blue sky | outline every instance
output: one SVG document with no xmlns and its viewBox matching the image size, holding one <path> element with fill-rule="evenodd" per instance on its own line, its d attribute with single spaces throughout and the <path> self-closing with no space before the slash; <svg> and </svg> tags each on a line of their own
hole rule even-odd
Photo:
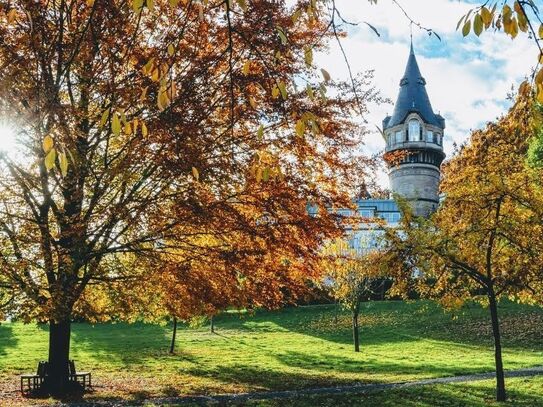
<svg viewBox="0 0 543 407">
<path fill-rule="evenodd" d="M 398 0 L 409 15 L 416 21 L 438 33 L 442 41 L 413 26 L 413 43 L 421 71 L 427 82 L 427 90 L 435 112 L 440 112 L 446 119 L 445 150 L 448 155 L 452 152 L 453 142 L 460 143 L 468 138 L 471 130 L 482 127 L 487 122 L 495 119 L 506 111 L 510 105 L 507 96 L 529 74 L 537 59 L 537 51 L 534 44 L 522 33 L 513 41 L 502 33 L 484 32 L 479 39 L 473 35 L 465 38 L 456 30 L 456 25 L 461 16 L 479 2 L 463 0 Z M 395 101 L 409 52 L 410 32 L 409 22 L 398 7 L 390 0 L 378 0 L 378 5 L 372 5 L 366 0 L 336 0 L 337 6 L 347 20 L 358 23 L 356 27 L 349 28 L 348 37 L 342 41 L 354 73 L 375 69 L 374 83 L 384 96 Z M 366 151 L 373 153 L 383 149 L 384 143 L 380 135 L 375 131 L 375 125 L 379 125 L 386 114 L 392 112 L 393 105 L 371 106 L 370 114 L 366 118 L 370 133 L 365 137 Z M 334 78 L 347 79 L 347 70 L 337 46 L 332 42 L 329 51 L 318 55 L 316 59 L 317 63 L 329 71 Z M 380 38 L 366 25 L 365 21 L 375 26 L 380 33 Z M 380 176 L 384 183 L 386 177 Z"/>
</svg>

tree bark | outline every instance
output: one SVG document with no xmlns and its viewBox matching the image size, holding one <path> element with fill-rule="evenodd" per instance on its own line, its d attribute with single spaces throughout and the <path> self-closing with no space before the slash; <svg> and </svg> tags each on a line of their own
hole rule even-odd
<svg viewBox="0 0 543 407">
<path fill-rule="evenodd" d="M 175 317 L 173 317 L 173 330 L 170 348 L 169 353 L 172 354 L 174 353 L 176 337 L 177 327 L 177 318 Z"/>
<path fill-rule="evenodd" d="M 496 298 L 493 287 L 489 287 L 488 295 L 489 301 L 489 306 L 491 314 L 492 327 L 494 339 L 495 357 L 496 379 L 496 399 L 498 402 L 502 402 L 506 401 L 506 395 L 503 364 L 502 357 L 501 339 Z"/>
<path fill-rule="evenodd" d="M 359 352 L 359 333 L 358 318 L 358 314 L 357 312 L 353 312 L 352 317 L 352 322 L 353 336 L 354 346 L 355 352 Z"/>
<path fill-rule="evenodd" d="M 210 329 L 211 333 L 215 333 L 214 323 L 214 319 L 212 315 L 210 318 Z"/>
<path fill-rule="evenodd" d="M 51 395 L 55 397 L 61 397 L 65 395 L 69 392 L 69 351 L 70 345 L 71 323 L 69 319 L 57 322 L 51 320 L 49 326 L 49 351 L 47 377 L 44 384 L 45 390 Z"/>
</svg>

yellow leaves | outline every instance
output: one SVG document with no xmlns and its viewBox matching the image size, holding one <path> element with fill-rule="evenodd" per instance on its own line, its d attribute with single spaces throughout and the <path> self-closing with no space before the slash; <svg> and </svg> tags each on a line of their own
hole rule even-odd
<svg viewBox="0 0 543 407">
<path fill-rule="evenodd" d="M 179 0 L 169 0 L 169 3 L 172 8 L 178 7 L 176 6 L 179 4 Z"/>
<path fill-rule="evenodd" d="M 323 68 L 321 68 L 321 72 L 325 82 L 329 82 L 331 79 L 331 77 L 329 73 Z"/>
<path fill-rule="evenodd" d="M 543 39 L 543 24 L 540 24 L 538 31 L 538 35 L 540 39 Z"/>
<path fill-rule="evenodd" d="M 310 99 L 313 100 L 315 96 L 314 97 L 314 92 L 312 86 L 309 84 L 307 84 L 306 88 L 306 92 Z"/>
<path fill-rule="evenodd" d="M 304 135 L 306 127 L 305 121 L 301 119 L 299 119 L 296 123 L 295 129 L 296 133 L 299 137 L 302 137 Z"/>
<path fill-rule="evenodd" d="M 481 18 L 485 26 L 485 28 L 488 28 L 490 25 L 492 21 L 492 13 L 485 7 L 487 6 L 483 6 L 480 12 Z"/>
<path fill-rule="evenodd" d="M 146 64 L 144 66 L 142 70 L 145 75 L 149 75 L 151 72 L 154 66 L 155 58 L 153 57 L 154 58 L 150 58 Z"/>
<path fill-rule="evenodd" d="M 198 181 L 199 181 L 199 172 L 197 168 L 193 166 L 192 167 L 192 174 L 195 180 Z"/>
<path fill-rule="evenodd" d="M 305 48 L 304 53 L 304 60 L 307 67 L 309 68 L 312 66 L 313 60 L 313 52 L 312 48 L 308 46 L 308 47 Z"/>
<path fill-rule="evenodd" d="M 86 3 L 88 7 L 93 7 L 94 3 L 94 0 L 87 0 Z"/>
<path fill-rule="evenodd" d="M 146 4 L 148 9 L 152 12 L 154 11 L 154 0 L 146 0 Z"/>
<path fill-rule="evenodd" d="M 288 39 L 285 32 L 283 28 L 279 26 L 277 26 L 276 29 L 280 39 L 282 45 L 287 45 L 288 41 Z"/>
<path fill-rule="evenodd" d="M 165 110 L 170 103 L 170 99 L 169 99 L 167 90 L 164 88 L 160 88 L 159 91 L 157 99 L 157 105 L 160 111 L 161 111 Z"/>
<path fill-rule="evenodd" d="M 147 96 L 148 87 L 145 87 L 142 91 L 139 98 L 140 102 L 144 102 Z"/>
<path fill-rule="evenodd" d="M 9 24 L 11 24 L 16 21 L 15 20 L 17 16 L 17 10 L 14 8 L 12 8 L 7 14 L 7 23 Z"/>
<path fill-rule="evenodd" d="M 67 174 L 68 166 L 68 162 L 67 157 L 65 152 L 64 151 L 60 153 L 58 157 L 59 165 L 61 172 L 61 173 L 64 178 Z"/>
<path fill-rule="evenodd" d="M 47 153 L 53 148 L 54 144 L 53 138 L 49 135 L 47 135 L 44 139 L 42 143 L 42 146 L 45 153 Z"/>
<path fill-rule="evenodd" d="M 103 128 L 106 125 L 107 121 L 109 118 L 110 109 L 106 109 L 102 114 L 101 119 L 99 125 L 99 127 Z"/>
<path fill-rule="evenodd" d="M 276 99 L 279 95 L 280 93 L 280 91 L 278 87 L 276 83 L 272 89 L 272 98 Z"/>
<path fill-rule="evenodd" d="M 128 122 L 126 123 L 125 124 L 123 130 L 125 135 L 129 135 L 132 134 L 132 127 L 130 123 Z"/>
<path fill-rule="evenodd" d="M 284 100 L 286 100 L 288 95 L 287 94 L 286 86 L 284 82 L 282 81 L 280 81 L 277 85 L 278 88 L 280 92 L 283 99 Z"/>
<path fill-rule="evenodd" d="M 56 150 L 53 148 L 51 148 L 47 154 L 44 161 L 46 169 L 49 170 L 50 170 L 54 167 L 55 163 L 56 155 Z"/>
<path fill-rule="evenodd" d="M 262 140 L 264 135 L 264 126 L 261 124 L 258 129 L 257 132 L 257 136 L 259 140 Z"/>
<path fill-rule="evenodd" d="M 236 0 L 236 2 L 243 11 L 247 11 L 247 4 L 246 0 Z"/>
<path fill-rule="evenodd" d="M 141 13 L 144 4 L 144 0 L 133 0 L 132 3 L 132 8 L 136 14 L 137 14 Z"/>
<path fill-rule="evenodd" d="M 146 122 L 142 122 L 141 124 L 141 128 L 143 137 L 147 137 L 148 135 L 148 129 L 145 123 Z"/>
<path fill-rule="evenodd" d="M 251 62 L 252 61 L 248 60 L 243 63 L 242 71 L 243 75 L 248 75 L 250 72 L 251 66 Z"/>
<path fill-rule="evenodd" d="M 119 136 L 121 129 L 121 125 L 119 117 L 120 116 L 116 113 L 114 113 L 112 118 L 111 125 L 111 129 L 112 133 L 116 136 Z"/>
<path fill-rule="evenodd" d="M 168 54 L 171 56 L 173 56 L 175 53 L 175 48 L 173 44 L 169 44 L 167 50 L 168 50 Z"/>
</svg>

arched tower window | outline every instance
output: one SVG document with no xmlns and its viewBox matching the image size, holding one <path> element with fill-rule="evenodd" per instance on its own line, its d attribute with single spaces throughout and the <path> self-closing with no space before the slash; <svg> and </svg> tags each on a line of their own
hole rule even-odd
<svg viewBox="0 0 543 407">
<path fill-rule="evenodd" d="M 433 132 L 432 130 L 428 130 L 427 133 L 427 137 L 426 141 L 432 143 L 434 141 L 433 138 Z"/>
<path fill-rule="evenodd" d="M 409 128 L 408 137 L 409 141 L 419 141 L 420 135 L 420 124 L 418 120 L 414 119 L 409 121 Z"/>
</svg>

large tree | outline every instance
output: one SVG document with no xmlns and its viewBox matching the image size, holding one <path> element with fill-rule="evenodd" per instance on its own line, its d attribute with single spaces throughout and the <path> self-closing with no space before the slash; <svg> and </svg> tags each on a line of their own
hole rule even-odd
<svg viewBox="0 0 543 407">
<path fill-rule="evenodd" d="M 244 248 L 231 243 L 260 239 L 261 256 L 269 256 L 264 249 L 284 240 L 290 255 L 269 260 L 285 267 L 288 256 L 296 260 L 316 250 L 321 239 L 337 233 L 337 222 L 326 210 L 313 217 L 305 210 L 308 202 L 321 208 L 348 205 L 348 197 L 338 180 L 348 186 L 363 170 L 364 160 L 355 160 L 351 153 L 361 140 L 350 119 L 354 107 L 364 109 L 359 90 L 352 99 L 349 86 L 333 83 L 325 70 L 319 72 L 313 62 L 313 51 L 322 48 L 334 28 L 324 2 L 297 1 L 289 8 L 281 1 L 106 0 L 0 1 L 0 113 L 16 131 L 20 151 L 0 154 L 0 239 L 1 283 L 9 314 L 50 323 L 48 391 L 57 395 L 67 391 L 71 317 L 76 313 L 103 317 L 112 311 L 93 303 L 101 289 L 114 306 L 129 309 L 131 299 L 139 300 L 138 284 L 165 261 L 157 252 L 187 260 L 176 271 L 185 270 L 210 250 L 208 241 L 220 242 L 224 233 L 231 242 L 217 250 L 230 260 L 243 258 Z M 256 267 L 241 271 L 250 277 L 258 269 L 258 255 L 247 258 Z M 335 87 L 334 96 L 326 96 L 327 87 Z M 270 289 L 281 290 L 281 284 L 269 284 Z M 375 96 L 371 90 L 363 93 L 368 98 Z"/>
<path fill-rule="evenodd" d="M 540 239 L 543 229 L 543 192 L 540 185 L 541 171 L 530 170 L 525 163 L 530 138 L 541 124 L 534 106 L 530 87 L 524 82 L 514 106 L 503 118 L 472 134 L 471 138 L 443 168 L 442 190 L 444 199 L 436 214 L 429 220 L 412 218 L 407 207 L 400 230 L 389 230 L 387 235 L 389 260 L 397 280 L 396 290 L 407 292 L 413 283 L 422 294 L 439 300 L 446 306 L 458 306 L 468 300 L 477 300 L 488 306 L 494 342 L 497 388 L 497 401 L 506 400 L 498 306 L 499 298 L 509 297 L 521 301 L 542 304 L 541 290 L 543 255 Z"/>
</svg>

